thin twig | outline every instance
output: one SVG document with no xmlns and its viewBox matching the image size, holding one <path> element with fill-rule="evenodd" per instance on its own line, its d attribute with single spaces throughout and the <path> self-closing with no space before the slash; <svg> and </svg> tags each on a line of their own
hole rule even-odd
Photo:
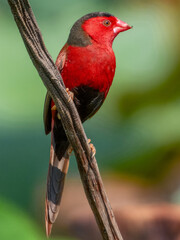
<svg viewBox="0 0 180 240">
<path fill-rule="evenodd" d="M 95 157 L 92 157 L 91 150 L 88 143 L 86 134 L 85 133 L 77 111 L 73 101 L 68 101 L 69 97 L 65 89 L 63 81 L 58 70 L 55 65 L 44 44 L 41 33 L 39 29 L 33 13 L 28 1 L 26 0 L 8 0 L 11 10 L 24 42 L 31 59 L 37 70 L 43 82 L 56 105 L 57 109 L 61 116 L 63 126 L 69 141 L 75 153 L 79 170 L 86 195 L 94 214 L 103 238 L 106 240 L 122 240 L 122 237 L 120 233 L 111 208 L 109 201 L 105 192 L 102 180 L 99 171 Z"/>
</svg>

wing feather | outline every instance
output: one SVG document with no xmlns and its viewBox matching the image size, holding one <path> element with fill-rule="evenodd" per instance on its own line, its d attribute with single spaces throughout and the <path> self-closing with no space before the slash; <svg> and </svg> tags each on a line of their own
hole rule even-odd
<svg viewBox="0 0 180 240">
<path fill-rule="evenodd" d="M 52 119 L 51 110 L 51 100 L 52 100 L 50 95 L 47 91 L 44 104 L 43 121 L 44 119 L 44 127 L 46 135 L 50 133 L 51 129 L 51 117 Z M 68 46 L 66 43 L 65 45 L 62 49 L 58 56 L 56 61 L 56 65 L 60 73 L 61 73 L 62 70 L 65 64 L 65 63 L 67 56 L 67 50 Z"/>
</svg>

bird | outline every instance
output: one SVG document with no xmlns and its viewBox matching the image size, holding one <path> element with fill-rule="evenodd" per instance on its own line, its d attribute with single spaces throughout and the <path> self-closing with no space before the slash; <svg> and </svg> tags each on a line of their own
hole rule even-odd
<svg viewBox="0 0 180 240">
<path fill-rule="evenodd" d="M 68 93 L 70 97 L 74 102 L 82 122 L 83 122 L 90 118 L 99 110 L 107 96 L 114 77 L 116 65 L 115 55 L 112 46 L 113 41 L 118 34 L 132 28 L 131 26 L 109 13 L 103 12 L 94 12 L 85 15 L 75 22 L 70 31 L 68 39 L 58 56 L 55 63 L 61 75 Z M 69 159 L 72 149 L 69 143 L 62 125 L 61 118 L 49 93 L 47 92 L 44 105 L 44 121 L 45 133 L 47 134 L 51 133 L 50 159 L 47 180 L 47 190 L 45 204 L 45 212 L 46 234 L 48 237 L 51 232 L 53 224 L 58 216 L 62 194 L 64 186 L 65 177 L 67 173 L 69 165 Z"/>
</svg>

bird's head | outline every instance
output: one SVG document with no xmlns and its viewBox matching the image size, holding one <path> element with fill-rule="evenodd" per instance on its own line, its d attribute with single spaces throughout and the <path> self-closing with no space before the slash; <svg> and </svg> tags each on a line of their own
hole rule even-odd
<svg viewBox="0 0 180 240">
<path fill-rule="evenodd" d="M 108 13 L 100 12 L 94 12 L 96 13 L 91 13 L 84 16 L 77 21 L 75 23 L 72 28 L 68 39 L 68 45 L 83 46 L 81 47 L 86 46 L 91 44 L 94 42 L 104 45 L 112 45 L 112 43 L 114 39 L 119 33 L 127 30 L 132 28 L 128 24 L 120 20 L 114 16 Z"/>
</svg>

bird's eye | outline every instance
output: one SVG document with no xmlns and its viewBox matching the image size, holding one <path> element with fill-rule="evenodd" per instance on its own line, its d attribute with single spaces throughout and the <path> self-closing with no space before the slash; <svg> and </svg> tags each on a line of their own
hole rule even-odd
<svg viewBox="0 0 180 240">
<path fill-rule="evenodd" d="M 104 20 L 103 23 L 103 25 L 107 27 L 111 25 L 111 22 L 108 20 Z"/>
</svg>

